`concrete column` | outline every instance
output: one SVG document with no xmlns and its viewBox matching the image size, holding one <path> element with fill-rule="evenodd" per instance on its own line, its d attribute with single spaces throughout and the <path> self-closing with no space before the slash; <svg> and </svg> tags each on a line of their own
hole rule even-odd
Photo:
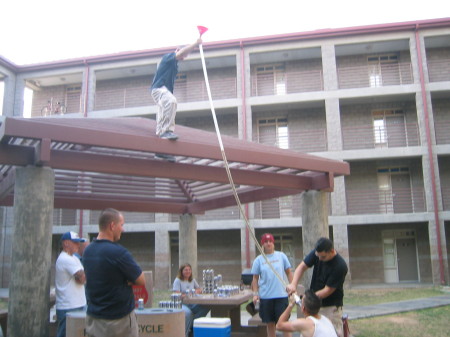
<svg viewBox="0 0 450 337">
<path fill-rule="evenodd" d="M 337 216 L 345 216 L 347 213 L 346 192 L 345 181 L 344 176 L 334 177 L 334 193 L 331 193 L 331 207 L 332 215 Z"/>
<path fill-rule="evenodd" d="M 254 241 L 250 232 L 247 232 L 247 227 L 244 223 L 243 225 L 244 227 L 240 229 L 241 245 L 241 269 L 243 270 L 249 268 L 251 268 L 253 262 L 256 256 L 255 249 L 256 251 Z M 248 261 L 249 265 L 246 265 Z M 252 228 L 253 231 L 254 233 L 254 228 Z"/>
<path fill-rule="evenodd" d="M 54 191 L 54 174 L 52 169 L 39 167 L 28 166 L 28 167 L 16 169 L 16 175 L 14 205 L 14 222 L 11 275 L 11 281 L 9 289 L 8 326 L 8 336 L 13 337 L 49 336 L 49 301 L 51 258 Z"/>
<path fill-rule="evenodd" d="M 444 284 L 448 285 L 449 283 L 448 274 L 449 276 L 449 265 L 446 241 L 445 232 L 445 228 L 444 221 L 440 220 L 438 225 L 436 225 L 436 220 L 430 220 L 428 224 L 430 251 L 431 264 L 432 272 L 432 280 L 434 285 L 443 285 L 441 282 L 441 267 L 444 280 Z M 438 246 L 439 242 L 437 234 L 437 230 L 436 226 L 440 226 L 439 227 L 440 233 L 440 237 L 442 261 L 442 268 L 439 254 L 439 250 Z"/>
<path fill-rule="evenodd" d="M 302 194 L 302 227 L 303 249 L 303 254 L 306 255 L 314 248 L 315 244 L 320 237 L 329 237 L 328 220 L 328 192 L 317 191 L 311 190 L 312 191 L 307 191 Z M 309 289 L 311 277 L 312 277 L 312 271 L 310 268 L 302 278 L 301 282 L 305 289 Z"/>
<path fill-rule="evenodd" d="M 81 107 L 80 112 L 84 115 L 89 116 L 89 112 L 94 111 L 95 107 L 94 105 L 95 103 L 96 81 L 96 74 L 94 70 L 90 65 L 86 64 L 83 72 L 82 93 L 83 102 L 81 102 Z"/>
<path fill-rule="evenodd" d="M 160 290 L 171 289 L 171 277 L 170 273 L 171 267 L 170 236 L 168 231 L 164 228 L 160 228 L 155 231 L 155 259 L 154 284 L 155 288 Z"/>
<path fill-rule="evenodd" d="M 14 107 L 13 116 L 16 117 L 23 117 L 24 110 L 24 106 L 25 84 L 25 79 L 21 76 L 17 76 L 15 83 L 14 94 Z"/>
<path fill-rule="evenodd" d="M 348 235 L 348 231 L 347 224 L 334 224 L 333 227 L 333 240 L 334 246 L 337 252 L 343 257 L 346 262 L 349 269 L 345 281 L 345 285 L 350 287 L 351 283 L 351 273 L 349 261 L 349 250 Z"/>
<path fill-rule="evenodd" d="M 329 151 L 339 151 L 343 150 L 343 147 L 341 131 L 341 124 L 340 113 L 339 98 L 327 98 L 325 101 L 326 116 L 327 134 L 328 143 L 327 146 Z"/>
<path fill-rule="evenodd" d="M 324 90 L 329 91 L 338 90 L 338 83 L 337 70 L 335 50 L 335 44 L 326 43 L 321 45 L 322 59 L 323 74 L 324 84 Z"/>
<path fill-rule="evenodd" d="M 14 216 L 14 207 L 3 207 L 3 212 L 1 234 L 0 251 L 1 260 L 0 261 L 0 286 L 3 288 L 8 288 L 10 283 L 12 244 L 13 240 Z"/>
<path fill-rule="evenodd" d="M 198 279 L 198 270 L 197 247 L 197 220 L 195 215 L 189 214 L 184 214 L 180 216 L 179 231 L 179 266 L 185 263 L 189 263 L 192 267 L 193 273 L 194 278 Z"/>
<path fill-rule="evenodd" d="M 3 116 L 9 117 L 13 116 L 14 106 L 15 88 L 16 82 L 16 78 L 15 74 L 7 69 L 0 69 L 1 73 L 7 75 L 2 79 L 4 87 L 3 92 L 3 106 L 0 106 Z"/>
</svg>

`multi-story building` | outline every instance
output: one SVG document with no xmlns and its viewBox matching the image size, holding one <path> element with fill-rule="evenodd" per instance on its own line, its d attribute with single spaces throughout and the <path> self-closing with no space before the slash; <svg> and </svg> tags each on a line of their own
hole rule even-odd
<svg viewBox="0 0 450 337">
<path fill-rule="evenodd" d="M 450 194 L 450 18 L 328 30 L 207 43 L 204 47 L 210 86 L 221 132 L 226 135 L 348 162 L 351 168 L 350 176 L 336 178 L 334 191 L 330 198 L 329 226 L 336 248 L 347 260 L 350 272 L 346 281 L 360 284 L 412 282 L 442 284 L 449 283 Z M 173 48 L 164 48 L 24 66 L 17 66 L 0 57 L 0 79 L 4 85 L 3 116 L 23 116 L 25 87 L 33 91 L 31 117 L 45 116 L 49 118 L 137 116 L 155 118 L 156 107 L 148 91 L 160 57 Z M 254 245 L 245 238 L 245 229 L 236 206 L 198 215 L 198 269 L 213 268 L 231 281 L 238 281 L 243 268 L 249 267 L 255 255 Z M 156 246 L 161 244 L 160 236 L 169 237 L 167 261 L 162 263 L 166 272 L 155 276 L 155 285 L 160 288 L 169 287 L 178 267 L 178 216 L 158 213 L 126 213 L 127 231 L 120 242 L 130 249 L 144 269 L 154 270 L 156 265 L 161 270 L 161 261 L 155 262 Z M 271 231 L 276 237 L 277 249 L 282 249 L 296 266 L 303 258 L 300 195 L 247 205 L 246 210 L 257 235 Z M 199 53 L 194 53 L 180 64 L 175 89 L 178 105 L 177 124 L 210 131 L 214 129 Z M 57 255 L 59 235 L 68 230 L 76 230 L 91 236 L 95 236 L 98 211 L 55 209 L 54 214 L 54 259 Z M 8 286 L 12 210 L 4 207 L 0 247 L 2 256 L 1 285 Z"/>
</svg>

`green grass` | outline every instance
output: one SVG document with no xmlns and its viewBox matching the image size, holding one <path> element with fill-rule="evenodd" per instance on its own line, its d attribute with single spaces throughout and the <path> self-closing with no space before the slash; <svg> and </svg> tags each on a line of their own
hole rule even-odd
<svg viewBox="0 0 450 337">
<path fill-rule="evenodd" d="M 418 287 L 416 288 L 380 288 L 350 289 L 344 291 L 344 305 L 369 305 L 390 302 L 395 302 L 412 299 L 438 296 L 443 294 L 442 290 L 438 287 Z"/>
<path fill-rule="evenodd" d="M 375 317 L 365 319 L 351 320 L 349 323 L 351 335 L 358 337 L 434 337 L 438 336 L 441 337 L 450 336 L 448 325 L 448 321 L 450 316 L 450 306 L 441 307 L 414 311 L 405 313 Z M 394 302 L 418 298 L 438 296 L 444 294 L 441 288 L 437 287 L 431 287 L 425 288 L 419 287 L 417 288 L 395 288 L 377 289 L 373 288 L 359 289 L 352 289 L 346 290 L 344 300 L 344 305 L 368 305 L 389 302 Z"/>
<path fill-rule="evenodd" d="M 420 310 L 401 314 L 375 317 L 366 319 L 356 320 L 349 321 L 351 336 L 359 337 L 441 337 L 450 336 L 450 332 L 448 322 L 450 315 L 450 306 Z"/>
</svg>

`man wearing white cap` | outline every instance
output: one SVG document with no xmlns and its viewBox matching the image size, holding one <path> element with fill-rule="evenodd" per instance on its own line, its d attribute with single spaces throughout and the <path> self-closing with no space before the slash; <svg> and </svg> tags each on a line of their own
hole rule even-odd
<svg viewBox="0 0 450 337">
<path fill-rule="evenodd" d="M 61 242 L 62 250 L 56 262 L 55 284 L 56 292 L 56 310 L 58 325 L 57 337 L 65 337 L 66 333 L 66 315 L 68 312 L 85 309 L 86 301 L 84 285 L 86 280 L 84 270 L 79 258 L 73 254 L 78 253 L 81 242 L 87 241 L 79 237 L 77 233 L 71 231 L 63 234 L 61 238 Z"/>
</svg>

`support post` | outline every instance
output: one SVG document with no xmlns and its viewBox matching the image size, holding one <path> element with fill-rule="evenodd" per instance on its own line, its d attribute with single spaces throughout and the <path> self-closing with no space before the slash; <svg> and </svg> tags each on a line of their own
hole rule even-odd
<svg viewBox="0 0 450 337">
<path fill-rule="evenodd" d="M 54 194 L 54 174 L 52 168 L 28 166 L 23 168 L 16 168 L 16 175 L 14 205 L 14 221 L 11 272 L 11 280 L 9 290 L 8 323 L 8 337 L 40 337 L 49 335 L 49 301 L 53 214 Z"/>
<path fill-rule="evenodd" d="M 179 231 L 179 266 L 185 263 L 189 263 L 192 267 L 192 271 L 193 277 L 197 279 L 198 271 L 197 244 L 197 220 L 195 215 L 189 214 L 184 214 L 180 216 Z"/>
<path fill-rule="evenodd" d="M 303 251 L 304 257 L 314 248 L 315 244 L 320 237 L 329 237 L 328 219 L 329 199 L 329 192 L 318 191 L 310 190 L 312 191 L 307 191 L 302 194 L 302 229 Z M 302 279 L 302 285 L 307 289 L 309 289 L 312 275 L 312 270 L 308 269 Z"/>
</svg>

